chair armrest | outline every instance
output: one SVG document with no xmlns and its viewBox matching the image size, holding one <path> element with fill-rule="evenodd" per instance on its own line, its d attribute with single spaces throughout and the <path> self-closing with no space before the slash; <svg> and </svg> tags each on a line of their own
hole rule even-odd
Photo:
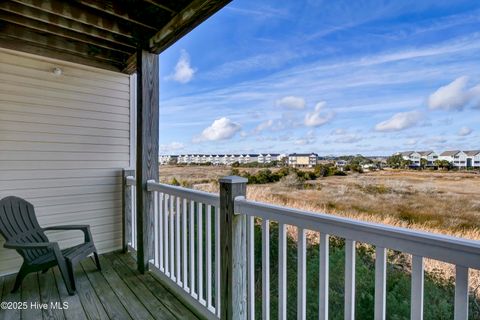
<svg viewBox="0 0 480 320">
<path fill-rule="evenodd" d="M 84 235 L 84 241 L 87 242 L 91 242 L 92 238 L 89 225 L 61 225 L 57 226 L 52 226 L 44 228 L 43 227 L 43 231 L 68 230 L 79 230 L 83 231 Z"/>
<path fill-rule="evenodd" d="M 4 244 L 4 247 L 10 249 L 45 249 L 52 248 L 59 245 L 55 242 L 51 242 L 31 243 L 14 243 L 8 242 Z"/>
</svg>

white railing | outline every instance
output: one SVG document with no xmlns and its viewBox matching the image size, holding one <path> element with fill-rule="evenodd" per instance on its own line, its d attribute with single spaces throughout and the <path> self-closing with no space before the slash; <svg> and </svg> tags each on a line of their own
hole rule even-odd
<svg viewBox="0 0 480 320">
<path fill-rule="evenodd" d="M 137 228 L 136 223 L 137 219 L 136 208 L 136 181 L 134 176 L 125 176 L 125 189 L 124 193 L 125 209 L 125 237 L 126 245 L 132 250 L 137 251 L 137 241 L 136 236 Z"/>
<path fill-rule="evenodd" d="M 424 259 L 428 258 L 454 264 L 456 268 L 454 305 L 454 320 L 468 319 L 469 289 L 468 276 L 469 268 L 480 270 L 480 242 L 377 224 L 250 201 L 245 198 L 246 180 L 238 177 L 228 177 L 220 180 L 220 195 L 157 183 L 151 180 L 147 184 L 147 191 L 153 193 L 154 205 L 154 218 L 153 252 L 149 267 L 174 293 L 192 306 L 199 314 L 208 319 L 255 319 L 255 303 L 261 301 L 262 319 L 270 319 L 271 302 L 270 277 L 270 246 L 271 242 L 270 223 L 278 223 L 278 319 L 287 319 L 287 254 L 288 246 L 287 225 L 297 229 L 297 319 L 306 319 L 307 230 L 319 233 L 319 319 L 328 319 L 329 309 L 329 236 L 345 239 L 344 319 L 355 320 L 356 275 L 355 270 L 357 241 L 375 246 L 375 283 L 374 320 L 386 320 L 387 249 L 395 250 L 412 255 L 411 294 L 411 319 L 423 319 L 424 275 Z M 255 295 L 255 241 L 261 241 L 261 300 Z M 131 248 L 136 249 L 136 213 L 131 209 L 130 241 Z M 131 193 L 131 208 L 135 208 L 134 178 L 126 177 L 126 185 Z M 255 228 L 261 228 L 261 239 L 254 239 Z"/>
<path fill-rule="evenodd" d="M 148 181 L 147 190 L 154 193 L 154 255 L 150 268 L 177 294 L 192 303 L 197 311 L 207 318 L 220 318 L 220 224 L 219 195 Z"/>
<path fill-rule="evenodd" d="M 247 303 L 249 319 L 255 319 L 255 300 L 254 289 L 255 285 L 254 254 L 254 226 L 256 218 L 261 219 L 262 245 L 262 319 L 270 319 L 270 250 L 270 222 L 278 222 L 279 233 L 278 290 L 278 311 L 279 319 L 287 319 L 287 303 L 286 258 L 287 242 L 286 225 L 295 226 L 298 232 L 297 285 L 297 319 L 306 319 L 306 229 L 320 233 L 319 302 L 319 319 L 328 319 L 329 310 L 328 306 L 329 278 L 328 268 L 329 254 L 329 235 L 345 238 L 345 299 L 344 303 L 345 319 L 355 319 L 355 241 L 371 244 L 375 246 L 375 284 L 374 319 L 386 319 L 386 250 L 391 249 L 412 255 L 411 300 L 411 319 L 423 319 L 423 307 L 424 257 L 454 264 L 456 269 L 454 312 L 454 319 L 468 319 L 468 276 L 469 268 L 480 269 L 480 242 L 463 239 L 377 224 L 362 222 L 351 219 L 293 209 L 246 200 L 244 197 L 236 197 L 235 202 L 235 213 L 247 215 Z"/>
</svg>

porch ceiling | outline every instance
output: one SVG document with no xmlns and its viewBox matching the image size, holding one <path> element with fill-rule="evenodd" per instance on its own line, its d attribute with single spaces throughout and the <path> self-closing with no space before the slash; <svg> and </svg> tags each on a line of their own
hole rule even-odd
<svg viewBox="0 0 480 320">
<path fill-rule="evenodd" d="M 126 73 L 135 73 L 135 55 L 137 48 L 149 51 L 157 54 L 161 52 L 232 0 L 71 0 L 67 1 L 55 0 L 11 0 L 9 1 L 0 1 L 0 47 L 31 53 L 58 59 Z"/>
</svg>

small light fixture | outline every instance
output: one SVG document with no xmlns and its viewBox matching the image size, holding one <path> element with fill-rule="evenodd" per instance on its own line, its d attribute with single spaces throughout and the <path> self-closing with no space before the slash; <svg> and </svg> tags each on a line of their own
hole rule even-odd
<svg viewBox="0 0 480 320">
<path fill-rule="evenodd" d="M 63 74 L 63 70 L 61 68 L 55 67 L 54 69 L 53 67 L 52 73 L 56 76 L 61 76 Z"/>
</svg>

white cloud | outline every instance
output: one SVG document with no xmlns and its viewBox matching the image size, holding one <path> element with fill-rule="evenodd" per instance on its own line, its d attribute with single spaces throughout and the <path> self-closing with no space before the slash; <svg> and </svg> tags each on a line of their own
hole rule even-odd
<svg viewBox="0 0 480 320">
<path fill-rule="evenodd" d="M 168 78 L 180 83 L 186 83 L 190 82 L 193 78 L 196 71 L 197 70 L 191 67 L 189 54 L 184 50 L 182 50 L 181 53 L 180 57 L 175 67 L 175 69 L 174 73 L 169 76 Z"/>
<path fill-rule="evenodd" d="M 224 140 L 232 138 L 237 132 L 241 130 L 241 126 L 238 124 L 225 117 L 216 120 L 208 127 L 204 129 L 199 137 L 194 138 L 194 142 L 207 141 L 213 141 Z"/>
<path fill-rule="evenodd" d="M 257 133 L 267 129 L 273 126 L 274 122 L 272 119 L 271 119 L 263 122 L 258 125 L 257 126 L 254 130 L 255 133 Z"/>
<path fill-rule="evenodd" d="M 170 153 L 181 150 L 185 148 L 185 146 L 183 143 L 177 142 L 170 142 L 172 143 L 161 145 L 159 145 L 159 152 L 163 154 L 164 153 Z"/>
<path fill-rule="evenodd" d="M 405 143 L 405 145 L 412 146 L 417 144 L 418 143 L 417 139 L 408 139 Z"/>
<path fill-rule="evenodd" d="M 286 96 L 276 101 L 277 106 L 293 109 L 304 109 L 306 104 L 305 100 L 301 97 L 293 96 Z"/>
<path fill-rule="evenodd" d="M 480 101 L 480 84 L 472 88 L 468 89 L 467 85 L 468 83 L 468 77 L 462 76 L 447 85 L 441 87 L 429 96 L 428 105 L 430 109 L 457 110 L 462 110 L 471 103 L 476 104 Z"/>
<path fill-rule="evenodd" d="M 405 112 L 398 113 L 394 115 L 389 119 L 381 122 L 376 125 L 375 128 L 376 131 L 388 132 L 389 131 L 398 131 L 406 129 L 415 126 L 421 120 L 422 116 L 421 112 L 415 111 Z"/>
<path fill-rule="evenodd" d="M 304 120 L 304 124 L 307 126 L 313 127 L 317 127 L 323 125 L 327 123 L 334 117 L 334 113 L 332 112 L 323 112 L 324 107 L 326 106 L 326 102 L 322 101 L 322 102 L 317 103 L 313 112 L 311 112 L 307 113 Z"/>
<path fill-rule="evenodd" d="M 471 128 L 467 127 L 463 127 L 458 131 L 458 135 L 461 136 L 466 136 L 470 135 L 473 131 Z"/>
</svg>

